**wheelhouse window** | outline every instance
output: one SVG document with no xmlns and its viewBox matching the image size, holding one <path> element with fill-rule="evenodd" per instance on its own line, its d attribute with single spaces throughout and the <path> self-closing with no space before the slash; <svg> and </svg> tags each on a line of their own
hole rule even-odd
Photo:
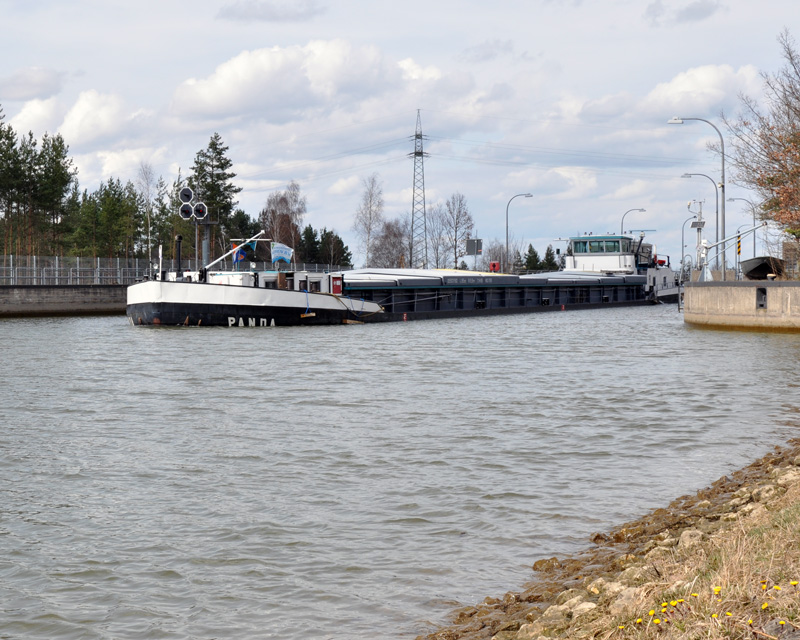
<svg viewBox="0 0 800 640">
<path fill-rule="evenodd" d="M 630 239 L 624 238 L 619 239 L 607 240 L 598 239 L 596 240 L 571 240 L 572 254 L 599 253 L 623 253 L 630 252 Z"/>
</svg>

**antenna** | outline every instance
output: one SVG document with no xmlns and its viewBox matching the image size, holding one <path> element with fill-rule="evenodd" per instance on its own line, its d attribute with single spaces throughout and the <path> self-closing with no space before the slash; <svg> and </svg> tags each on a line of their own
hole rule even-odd
<svg viewBox="0 0 800 640">
<path fill-rule="evenodd" d="M 424 167 L 423 158 L 429 155 L 423 151 L 423 136 L 422 132 L 420 110 L 417 110 L 416 131 L 414 137 L 414 152 L 408 156 L 414 158 L 414 168 L 413 191 L 411 223 L 411 241 L 409 266 L 413 268 L 427 268 L 427 244 L 424 175 Z"/>
</svg>

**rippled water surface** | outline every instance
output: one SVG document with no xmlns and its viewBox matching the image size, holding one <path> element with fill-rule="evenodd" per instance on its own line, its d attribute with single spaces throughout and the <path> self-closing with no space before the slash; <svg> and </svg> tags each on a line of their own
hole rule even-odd
<svg viewBox="0 0 800 640">
<path fill-rule="evenodd" d="M 704 331 L 687 328 L 673 306 L 359 326 L 255 329 L 151 329 L 130 327 L 123 317 L 0 321 L 0 638 L 253 638 L 310 639 L 412 638 L 445 621 L 451 608 L 522 586 L 535 559 L 585 548 L 589 534 L 638 516 L 745 464 L 796 433 L 795 370 L 800 354 L 800 336 Z"/>
</svg>

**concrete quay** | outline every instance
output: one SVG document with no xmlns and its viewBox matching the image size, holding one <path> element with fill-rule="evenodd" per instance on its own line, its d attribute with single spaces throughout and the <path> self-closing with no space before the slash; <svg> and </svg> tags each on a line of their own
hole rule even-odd
<svg viewBox="0 0 800 640">
<path fill-rule="evenodd" d="M 69 315 L 102 315 L 125 314 L 128 285 L 110 285 L 30 285 L 0 286 L 0 318 Z"/>
<path fill-rule="evenodd" d="M 800 332 L 800 281 L 777 281 L 759 280 L 757 281 L 694 282 L 685 284 L 683 303 L 684 322 L 693 325 L 721 328 Z"/>
</svg>

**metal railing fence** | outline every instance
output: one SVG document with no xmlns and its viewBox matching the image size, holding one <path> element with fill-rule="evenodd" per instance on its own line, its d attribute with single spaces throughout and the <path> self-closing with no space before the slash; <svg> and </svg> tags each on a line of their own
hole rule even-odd
<svg viewBox="0 0 800 640">
<path fill-rule="evenodd" d="M 109 284 L 129 285 L 148 277 L 148 260 L 141 258 L 105 258 L 28 256 L 0 255 L 0 285 L 74 285 Z M 339 265 L 326 265 L 302 263 L 287 265 L 281 264 L 279 269 L 316 272 L 339 271 Z M 245 266 L 239 264 L 238 269 L 244 271 L 256 270 L 263 271 L 275 269 L 272 264 L 264 262 L 257 263 L 247 262 Z M 181 269 L 187 271 L 193 271 L 198 268 L 194 259 L 181 259 Z M 217 264 L 213 270 L 237 270 L 235 266 L 228 260 Z M 162 260 L 161 268 L 166 271 L 174 270 L 178 263 L 173 260 Z M 156 266 L 151 271 L 156 272 Z"/>
</svg>

